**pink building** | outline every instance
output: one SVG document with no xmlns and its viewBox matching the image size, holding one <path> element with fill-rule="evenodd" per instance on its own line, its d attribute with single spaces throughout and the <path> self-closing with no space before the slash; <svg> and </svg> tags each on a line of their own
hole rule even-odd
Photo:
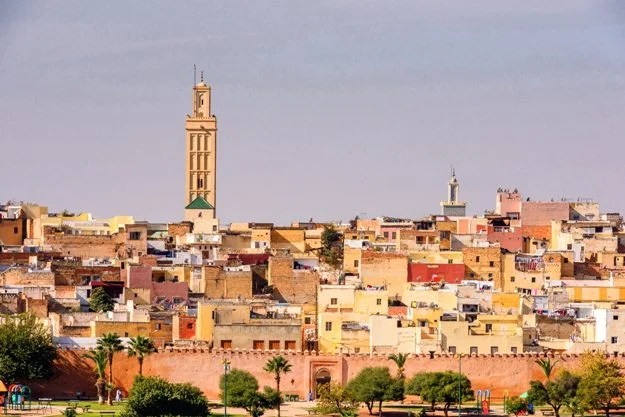
<svg viewBox="0 0 625 417">
<path fill-rule="evenodd" d="M 511 252 L 521 252 L 523 249 L 523 236 L 521 227 L 494 225 L 489 225 L 487 231 L 487 239 L 489 243 L 499 243 L 500 247 Z"/>
<path fill-rule="evenodd" d="M 558 220 L 565 221 L 569 219 L 570 208 L 568 202 L 540 202 L 524 201 L 522 203 L 521 220 L 523 226 L 545 226 L 550 225 L 552 220 Z"/>
</svg>

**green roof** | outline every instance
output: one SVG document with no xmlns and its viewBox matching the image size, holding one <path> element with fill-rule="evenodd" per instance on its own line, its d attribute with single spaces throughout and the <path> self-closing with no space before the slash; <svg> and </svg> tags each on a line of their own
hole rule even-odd
<svg viewBox="0 0 625 417">
<path fill-rule="evenodd" d="M 184 208 L 187 209 L 191 209 L 204 210 L 213 209 L 215 208 L 202 197 L 200 196 L 195 199 L 188 205 Z"/>
</svg>

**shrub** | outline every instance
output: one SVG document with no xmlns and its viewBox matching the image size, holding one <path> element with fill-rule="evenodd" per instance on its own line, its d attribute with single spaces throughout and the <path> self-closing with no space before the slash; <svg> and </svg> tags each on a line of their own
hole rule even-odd
<svg viewBox="0 0 625 417">
<path fill-rule="evenodd" d="M 155 416 L 207 416 L 209 412 L 208 402 L 203 393 L 196 387 L 190 384 L 175 384 L 158 377 L 145 377 L 137 376 L 128 397 L 128 401 L 126 406 L 122 413 L 122 417 Z"/>
</svg>

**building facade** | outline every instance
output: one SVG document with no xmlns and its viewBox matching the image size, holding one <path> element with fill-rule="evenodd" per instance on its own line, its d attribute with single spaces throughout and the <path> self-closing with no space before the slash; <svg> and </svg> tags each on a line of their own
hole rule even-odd
<svg viewBox="0 0 625 417">
<path fill-rule="evenodd" d="M 185 182 L 185 206 L 189 204 L 199 197 L 203 198 L 212 208 L 210 213 L 211 217 L 215 217 L 216 192 L 216 155 L 217 119 L 211 112 L 211 87 L 204 83 L 203 74 L 199 83 L 193 87 L 192 98 L 192 113 L 186 117 L 185 128 L 186 155 Z"/>
</svg>

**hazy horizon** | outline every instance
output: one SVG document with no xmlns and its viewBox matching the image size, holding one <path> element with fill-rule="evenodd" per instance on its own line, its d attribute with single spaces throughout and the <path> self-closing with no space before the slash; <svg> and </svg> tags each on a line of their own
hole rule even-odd
<svg viewBox="0 0 625 417">
<path fill-rule="evenodd" d="M 17 199 L 50 206 L 50 211 L 89 211 L 99 218 L 122 214 L 156 222 L 182 220 L 184 204 L 184 118 L 190 111 L 194 63 L 212 87 L 213 112 L 218 118 L 217 212 L 222 224 L 237 221 L 275 222 L 348 220 L 357 215 L 411 217 L 440 213 L 439 202 L 445 199 L 451 164 L 455 167 L 469 215 L 494 208 L 497 187 L 516 189 L 533 200 L 592 198 L 600 203 L 602 212 L 625 212 L 625 196 L 620 182 L 625 176 L 625 8 L 625 2 L 572 0 L 509 2 L 492 0 L 470 3 L 459 0 L 387 3 L 382 1 L 144 2 L 97 3 L 70 1 L 0 1 L 0 200 Z"/>
</svg>

